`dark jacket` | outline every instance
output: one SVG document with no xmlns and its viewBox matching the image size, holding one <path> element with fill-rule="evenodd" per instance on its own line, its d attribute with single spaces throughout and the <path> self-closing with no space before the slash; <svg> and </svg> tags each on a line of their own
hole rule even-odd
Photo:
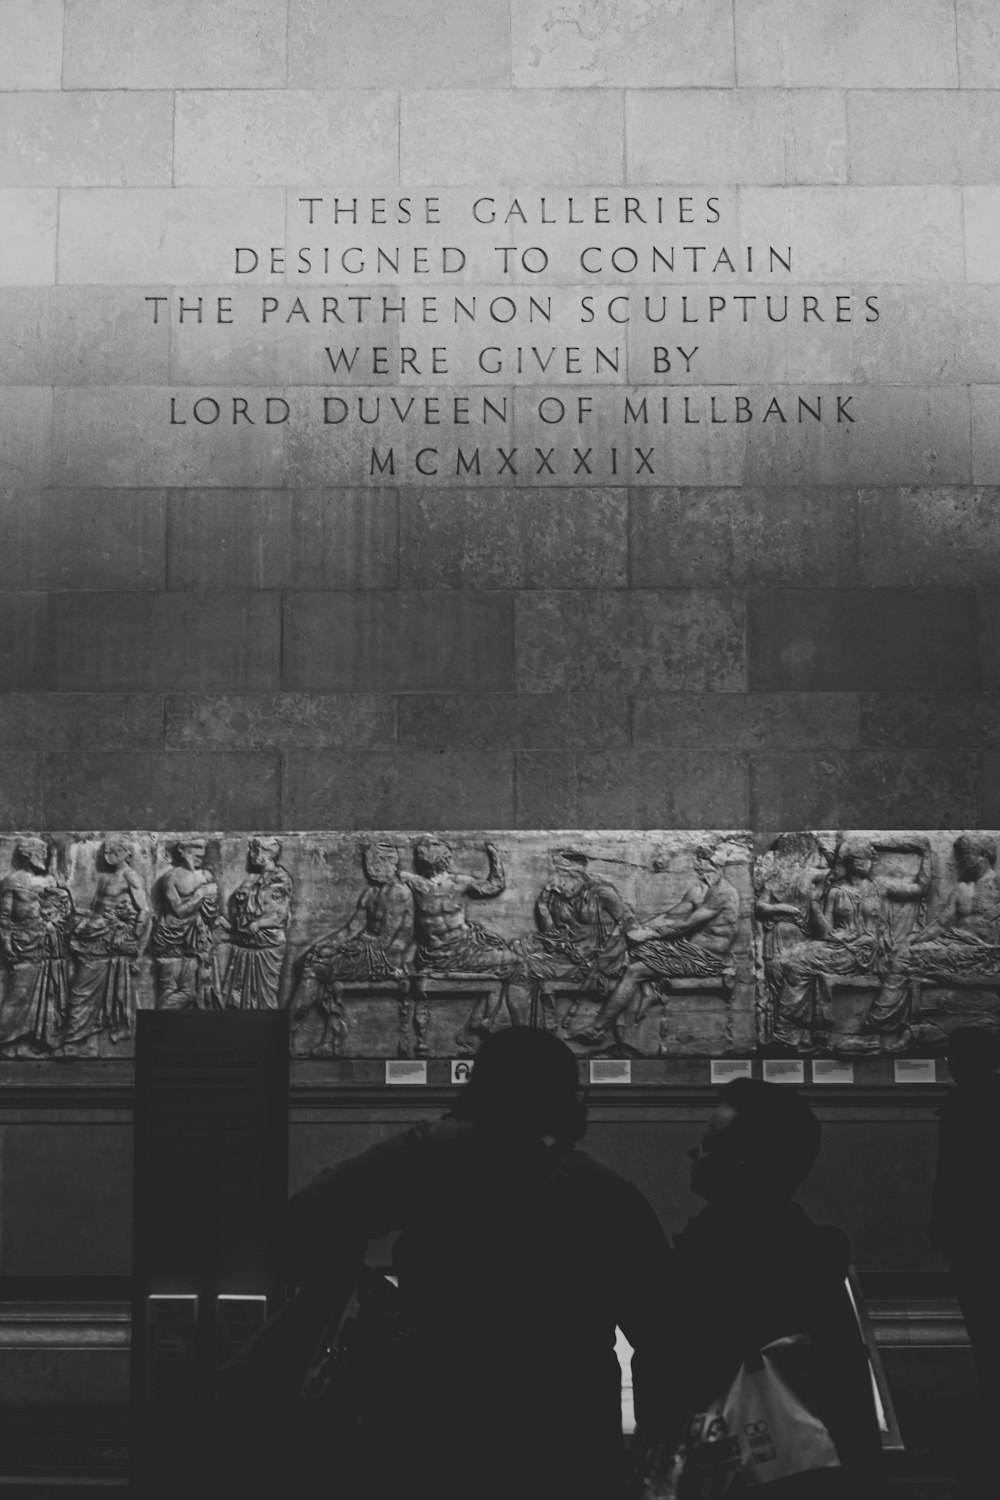
<svg viewBox="0 0 1000 1500">
<path fill-rule="evenodd" d="M 818 1412 L 836 1444 L 844 1474 L 821 1477 L 816 1492 L 840 1485 L 853 1500 L 882 1493 L 882 1455 L 872 1397 L 867 1352 L 844 1284 L 851 1256 L 847 1237 L 837 1228 L 816 1226 L 796 1203 L 779 1202 L 738 1209 L 710 1206 L 689 1222 L 675 1242 L 675 1264 L 683 1324 L 684 1371 L 688 1410 L 678 1413 L 678 1420 L 715 1398 L 725 1394 L 747 1355 L 779 1337 L 804 1332 L 812 1339 L 811 1369 Z M 802 1493 L 810 1493 L 811 1480 L 805 1480 Z M 796 1481 L 784 1481 L 792 1494 Z"/>
<path fill-rule="evenodd" d="M 582 1151 L 558 1152 L 536 1140 L 504 1138 L 469 1122 L 445 1121 L 416 1127 L 318 1176 L 290 1205 L 289 1253 L 295 1279 L 316 1282 L 371 1238 L 399 1228 L 394 1257 L 407 1329 L 382 1386 L 384 1399 L 372 1446 L 374 1466 L 386 1469 L 386 1493 L 405 1480 L 408 1492 L 548 1500 L 612 1500 L 621 1479 L 620 1372 L 614 1350 L 616 1323 L 633 1345 L 637 1417 L 655 1417 L 677 1397 L 671 1390 L 671 1256 L 658 1221 L 640 1191 Z"/>
</svg>

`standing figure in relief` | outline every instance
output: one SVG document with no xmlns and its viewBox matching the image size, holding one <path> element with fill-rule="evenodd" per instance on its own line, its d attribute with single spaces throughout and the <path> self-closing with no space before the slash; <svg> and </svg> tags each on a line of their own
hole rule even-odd
<svg viewBox="0 0 1000 1500">
<path fill-rule="evenodd" d="M 584 1043 L 602 1043 L 640 994 L 642 987 L 663 980 L 694 977 L 716 978 L 729 970 L 729 955 L 737 934 L 739 914 L 739 894 L 715 863 L 710 849 L 700 845 L 694 852 L 692 879 L 678 901 L 668 911 L 626 931 L 630 959 L 624 973 L 594 1021 L 576 1037 Z M 669 867 L 669 856 L 653 860 L 653 870 L 659 872 Z M 641 1020 L 644 1013 L 640 1003 L 635 1018 Z"/>
<path fill-rule="evenodd" d="M 763 955 L 764 977 L 772 1012 L 782 985 L 781 964 L 806 935 L 813 904 L 821 901 L 823 887 L 830 875 L 830 859 L 814 834 L 806 832 L 793 832 L 779 835 L 770 849 L 756 862 L 754 867 L 755 915 L 763 930 Z"/>
<path fill-rule="evenodd" d="M 150 934 L 152 915 L 143 882 L 131 866 L 132 847 L 128 841 L 118 836 L 104 839 L 99 859 L 102 866 L 90 914 L 79 919 L 68 942 L 78 962 L 70 993 L 64 1045 L 71 1048 L 105 1031 L 114 1043 L 130 1037 L 134 1007 L 133 982 Z"/>
<path fill-rule="evenodd" d="M 216 935 L 222 924 L 218 885 L 211 872 L 203 868 L 207 847 L 205 838 L 180 840 L 175 849 L 176 864 L 157 883 L 158 910 L 153 932 L 153 951 L 156 961 L 158 984 L 158 1008 L 162 1010 L 220 1009 L 222 1004 L 215 946 Z"/>
<path fill-rule="evenodd" d="M 416 966 L 419 973 L 444 976 L 459 973 L 507 977 L 518 971 L 518 956 L 503 939 L 468 918 L 465 898 L 487 899 L 501 894 L 507 888 L 502 855 L 495 845 L 485 844 L 490 871 L 484 880 L 453 868 L 453 855 L 449 845 L 429 834 L 414 843 L 414 871 L 400 871 L 400 877 L 413 892 L 416 941 Z"/>
<path fill-rule="evenodd" d="M 248 846 L 248 865 L 251 872 L 228 900 L 229 938 L 232 949 L 223 984 L 223 1002 L 226 1008 L 242 1010 L 273 1009 L 278 1008 L 278 992 L 291 912 L 292 880 L 287 870 L 277 863 L 282 848 L 278 839 L 258 836 L 250 840 Z"/>
<path fill-rule="evenodd" d="M 346 923 L 312 943 L 299 960 L 300 976 L 291 1007 L 292 1028 L 298 1029 L 315 1006 L 323 1019 L 323 1033 L 311 1054 L 315 1056 L 335 1056 L 347 1029 L 341 993 L 344 983 L 403 981 L 413 956 L 413 898 L 399 871 L 399 850 L 390 844 L 365 844 L 361 851 L 362 867 L 369 883 L 359 894 L 353 914 Z"/>
<path fill-rule="evenodd" d="M 832 1024 L 831 979 L 873 974 L 887 979 L 895 951 L 895 909 L 901 903 L 919 903 L 925 901 L 930 887 L 929 848 L 926 840 L 882 842 L 879 851 L 919 853 L 920 861 L 915 880 L 872 875 L 877 849 L 868 839 L 845 837 L 837 853 L 844 873 L 832 882 L 822 905 L 814 901 L 808 924 L 817 935 L 795 946 L 780 965 L 781 987 L 775 1005 L 772 1040 L 797 1052 L 813 1051 L 827 1042 Z M 890 1013 L 893 1000 L 879 995 L 873 1005 L 867 1023 L 885 1031 L 894 1030 Z"/>
<path fill-rule="evenodd" d="M 14 869 L 0 883 L 0 951 L 11 972 L 0 1020 L 0 1047 L 28 1042 L 38 1049 L 52 1049 L 58 1046 L 67 1008 L 69 989 L 66 937 L 73 915 L 73 903 L 68 889 L 48 871 L 49 851 L 43 839 L 19 838 L 14 849 Z"/>
</svg>

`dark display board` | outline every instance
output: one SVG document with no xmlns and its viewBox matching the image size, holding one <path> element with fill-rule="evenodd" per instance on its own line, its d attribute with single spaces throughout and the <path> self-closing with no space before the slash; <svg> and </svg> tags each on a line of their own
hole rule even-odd
<svg viewBox="0 0 1000 1500">
<path fill-rule="evenodd" d="M 253 1323 L 254 1299 L 273 1296 L 280 1283 L 279 1237 L 287 1191 L 288 1045 L 286 1012 L 188 1013 L 141 1012 L 137 1019 L 133 1263 L 134 1287 L 133 1391 L 138 1399 L 210 1397 L 219 1351 L 233 1343 L 233 1322 Z"/>
</svg>

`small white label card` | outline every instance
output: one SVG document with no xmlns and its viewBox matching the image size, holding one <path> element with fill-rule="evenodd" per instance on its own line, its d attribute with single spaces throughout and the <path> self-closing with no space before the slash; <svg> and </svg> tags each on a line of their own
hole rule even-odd
<svg viewBox="0 0 1000 1500">
<path fill-rule="evenodd" d="M 752 1067 L 749 1059 L 710 1059 L 710 1079 L 712 1084 L 723 1084 L 736 1078 L 744 1077 L 748 1078 L 752 1076 Z"/>
<path fill-rule="evenodd" d="M 854 1064 L 838 1059 L 817 1059 L 812 1062 L 812 1080 L 814 1084 L 829 1084 L 850 1085 L 854 1083 Z"/>
<path fill-rule="evenodd" d="M 631 1061 L 626 1059 L 592 1059 L 589 1065 L 589 1080 L 591 1084 L 631 1084 Z"/>
<path fill-rule="evenodd" d="M 789 1084 L 800 1085 L 804 1083 L 804 1064 L 801 1060 L 793 1059 L 765 1059 L 762 1068 L 762 1077 L 765 1082 L 780 1084 Z"/>
<path fill-rule="evenodd" d="M 937 1082 L 936 1063 L 934 1059 L 920 1059 L 908 1058 L 894 1060 L 894 1078 L 896 1083 L 915 1084 L 933 1084 Z"/>
<path fill-rule="evenodd" d="M 423 1060 L 387 1060 L 385 1066 L 385 1084 L 403 1084 L 418 1085 L 427 1083 L 427 1063 Z"/>
<path fill-rule="evenodd" d="M 471 1078 L 473 1063 L 471 1059 L 451 1059 L 451 1084 L 464 1084 Z"/>
</svg>

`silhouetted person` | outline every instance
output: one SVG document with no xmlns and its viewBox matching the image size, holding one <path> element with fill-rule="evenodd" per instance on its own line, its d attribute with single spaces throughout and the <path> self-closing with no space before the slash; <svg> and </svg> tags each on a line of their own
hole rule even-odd
<svg viewBox="0 0 1000 1500">
<path fill-rule="evenodd" d="M 740 1078 L 724 1086 L 702 1142 L 692 1150 L 691 1187 L 709 1205 L 687 1225 L 675 1241 L 675 1266 L 682 1327 L 684 1410 L 678 1413 L 677 1422 L 726 1393 L 747 1356 L 780 1337 L 805 1333 L 811 1338 L 810 1364 L 818 1413 L 835 1443 L 842 1468 L 822 1470 L 777 1481 L 773 1487 L 784 1496 L 842 1496 L 863 1500 L 883 1493 L 882 1457 L 866 1349 L 844 1284 L 851 1256 L 847 1237 L 837 1228 L 815 1225 L 791 1199 L 813 1164 L 820 1146 L 820 1123 L 802 1098 L 787 1087 Z"/>
<path fill-rule="evenodd" d="M 620 1374 L 614 1348 L 617 1323 L 636 1350 L 633 1369 L 637 1418 L 654 1424 L 671 1401 L 671 1253 L 653 1211 L 637 1188 L 575 1146 L 587 1127 L 575 1058 L 563 1042 L 545 1031 L 516 1027 L 487 1037 L 451 1114 L 435 1124 L 421 1124 L 319 1175 L 290 1204 L 290 1250 L 294 1280 L 314 1286 L 360 1253 L 365 1239 L 400 1229 L 393 1253 L 406 1333 L 395 1345 L 379 1383 L 379 1406 L 368 1424 L 357 1496 L 433 1495 L 436 1500 L 614 1500 L 622 1481 Z M 330 1452 L 328 1480 L 335 1495 L 337 1455 Z"/>
<path fill-rule="evenodd" d="M 940 1110 L 940 1150 L 933 1188 L 929 1238 L 949 1265 L 955 1290 L 972 1346 L 985 1416 L 992 1426 L 1000 1393 L 1000 1144 L 1000 1035 L 984 1028 L 966 1027 L 951 1033 L 947 1059 L 956 1087 L 949 1092 Z"/>
</svg>

